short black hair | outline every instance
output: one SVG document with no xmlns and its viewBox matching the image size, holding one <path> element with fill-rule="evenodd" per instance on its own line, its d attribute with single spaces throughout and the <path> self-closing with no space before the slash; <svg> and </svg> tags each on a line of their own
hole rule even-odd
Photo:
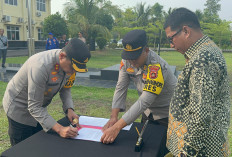
<svg viewBox="0 0 232 157">
<path fill-rule="evenodd" d="M 177 9 L 176 9 L 167 17 L 165 22 L 164 25 L 164 29 L 165 29 L 170 26 L 171 30 L 173 31 L 177 30 L 181 28 L 185 25 L 186 25 L 192 28 L 196 29 L 200 29 L 200 24 L 198 19 L 195 13 L 185 8 L 179 8 Z"/>
</svg>

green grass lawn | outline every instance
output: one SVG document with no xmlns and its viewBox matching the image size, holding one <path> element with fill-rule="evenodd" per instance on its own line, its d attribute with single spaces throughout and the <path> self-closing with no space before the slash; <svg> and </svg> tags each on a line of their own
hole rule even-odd
<svg viewBox="0 0 232 157">
<path fill-rule="evenodd" d="M 111 104 L 113 96 L 114 88 L 107 89 L 103 88 L 89 87 L 76 86 L 72 88 L 72 94 L 77 114 L 92 116 L 109 118 L 111 110 Z M 88 68 L 105 68 L 112 65 L 119 64 L 121 59 L 120 55 L 122 51 L 118 50 L 107 49 L 103 51 L 99 51 L 91 52 L 92 56 L 90 60 L 87 64 Z M 0 122 L 1 126 L 0 133 L 0 153 L 9 148 L 10 146 L 9 139 L 7 131 L 8 127 L 8 124 L 6 116 L 3 110 L 2 106 L 0 106 Z M 177 65 L 177 70 L 181 70 L 184 66 L 185 62 L 183 55 L 177 52 L 161 52 L 161 57 L 165 59 L 170 65 Z M 61 119 L 64 116 L 61 105 L 61 102 L 58 96 L 55 96 L 51 104 L 48 108 L 49 113 L 57 120 Z M 230 90 L 232 95 L 232 53 L 223 53 L 227 63 L 229 77 L 230 79 Z M 136 90 L 129 90 L 127 100 L 127 109 L 131 105 L 137 100 L 138 96 Z M 7 58 L 7 63 L 23 64 L 28 57 L 13 57 L 11 58 Z M 7 83 L 0 82 L 0 102 L 2 99 Z M 229 129 L 230 147 L 232 147 L 232 124 Z M 230 119 L 232 122 L 232 113 Z"/>
</svg>

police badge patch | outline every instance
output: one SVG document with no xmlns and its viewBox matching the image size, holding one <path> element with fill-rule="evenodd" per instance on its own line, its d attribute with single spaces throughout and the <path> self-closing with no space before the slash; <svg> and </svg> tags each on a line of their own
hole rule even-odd
<svg viewBox="0 0 232 157">
<path fill-rule="evenodd" d="M 156 79 L 158 76 L 158 70 L 161 68 L 158 66 L 149 66 L 150 74 L 149 74 L 151 79 Z"/>
<path fill-rule="evenodd" d="M 148 68 L 147 76 L 143 90 L 143 91 L 147 91 L 158 95 L 160 94 L 163 88 L 164 84 L 164 78 L 163 80 L 162 70 L 160 64 L 152 64 L 154 65 L 149 65 Z"/>
</svg>

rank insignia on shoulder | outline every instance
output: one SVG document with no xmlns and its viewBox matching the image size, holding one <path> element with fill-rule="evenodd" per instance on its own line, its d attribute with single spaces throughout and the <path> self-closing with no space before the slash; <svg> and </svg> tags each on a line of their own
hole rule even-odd
<svg viewBox="0 0 232 157">
<path fill-rule="evenodd" d="M 148 66 L 148 70 L 145 83 L 143 90 L 143 91 L 147 91 L 158 95 L 160 94 L 162 90 L 164 85 L 164 81 L 162 73 L 162 70 L 160 64 L 153 64 Z"/>
<path fill-rule="evenodd" d="M 135 72 L 133 68 L 130 67 L 129 69 L 128 67 L 126 71 L 129 73 L 134 73 Z"/>
<path fill-rule="evenodd" d="M 57 62 L 55 65 L 55 70 L 58 71 L 59 71 L 59 68 L 60 66 Z"/>
<path fill-rule="evenodd" d="M 120 71 L 121 69 L 124 65 L 123 61 L 121 59 L 120 67 Z"/>
<path fill-rule="evenodd" d="M 56 71 L 52 71 L 51 73 L 52 75 L 56 75 L 58 73 Z"/>
<path fill-rule="evenodd" d="M 143 80 L 146 80 L 147 76 L 144 72 L 143 75 Z"/>
<path fill-rule="evenodd" d="M 58 77 L 55 77 L 51 78 L 52 81 L 55 82 L 58 80 Z"/>
</svg>

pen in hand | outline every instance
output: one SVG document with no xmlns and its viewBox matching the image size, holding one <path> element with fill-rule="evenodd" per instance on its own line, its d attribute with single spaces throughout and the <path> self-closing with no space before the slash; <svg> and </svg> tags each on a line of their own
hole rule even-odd
<svg viewBox="0 0 232 157">
<path fill-rule="evenodd" d="M 73 118 L 73 125 L 71 122 L 70 127 L 75 128 L 76 128 L 79 121 L 76 117 L 74 120 Z M 77 135 L 79 135 L 78 133 Z"/>
</svg>

